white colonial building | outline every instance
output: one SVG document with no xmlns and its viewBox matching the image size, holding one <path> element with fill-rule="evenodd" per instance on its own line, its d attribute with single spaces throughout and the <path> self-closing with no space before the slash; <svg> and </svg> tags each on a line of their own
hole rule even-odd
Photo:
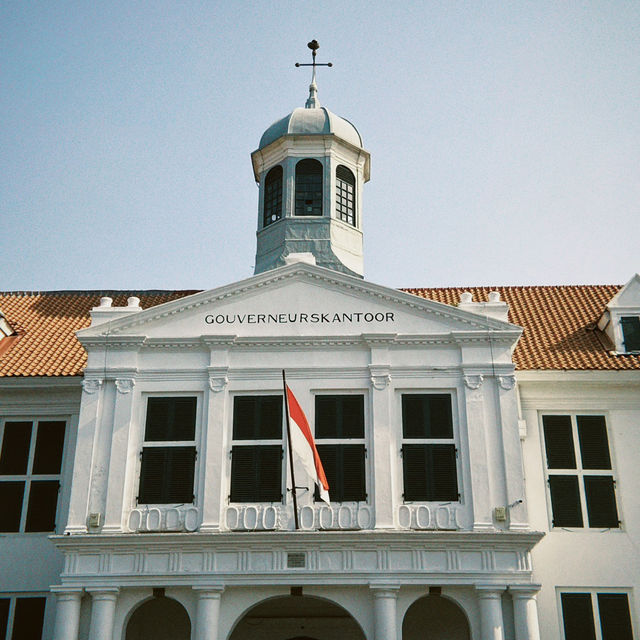
<svg viewBox="0 0 640 640">
<path fill-rule="evenodd" d="M 631 640 L 640 628 L 640 477 L 637 460 L 640 436 L 640 276 L 624 286 L 393 290 L 363 280 L 362 194 L 371 161 L 355 126 L 320 106 L 314 81 L 307 104 L 268 128 L 251 159 L 260 189 L 255 276 L 217 289 L 197 292 L 16 292 L 0 295 L 0 639 L 181 640 Z M 300 468 L 292 488 L 283 418 L 282 370 L 309 420 L 329 480 L 331 505 L 321 502 Z M 294 529 L 292 490 L 298 495 L 299 530 Z"/>
</svg>

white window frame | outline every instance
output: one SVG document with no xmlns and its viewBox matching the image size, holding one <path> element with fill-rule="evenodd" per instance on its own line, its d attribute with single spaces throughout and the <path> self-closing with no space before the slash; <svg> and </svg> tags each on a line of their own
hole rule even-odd
<svg viewBox="0 0 640 640">
<path fill-rule="evenodd" d="M 429 389 L 401 389 L 397 391 L 398 405 L 398 428 L 399 447 L 398 454 L 400 462 L 400 470 L 399 483 L 401 488 L 399 504 L 409 504 L 442 505 L 451 504 L 464 505 L 463 478 L 461 464 L 461 452 L 457 398 L 456 390 L 450 389 L 443 389 L 431 388 Z M 428 445 L 439 444 L 453 444 L 455 448 L 456 474 L 458 497 L 455 501 L 444 500 L 436 501 L 413 501 L 404 499 L 404 460 L 402 451 L 404 444 L 424 444 Z M 451 404 L 452 438 L 405 438 L 402 408 L 402 398 L 406 395 L 449 395 Z"/>
<path fill-rule="evenodd" d="M 42 627 L 42 637 L 45 638 L 44 633 L 47 621 L 47 608 L 49 604 L 48 594 L 45 592 L 40 592 L 18 593 L 14 592 L 4 593 L 0 593 L 0 599 L 10 599 L 7 621 L 6 637 L 0 637 L 0 640 L 11 640 L 13 632 L 13 628 L 15 616 L 16 603 L 18 599 L 41 598 L 45 598 L 45 604 Z"/>
<path fill-rule="evenodd" d="M 166 509 L 183 504 L 187 504 L 193 507 L 198 507 L 199 487 L 199 442 L 201 431 L 202 393 L 193 391 L 173 392 L 150 392 L 141 394 L 141 419 L 139 451 L 138 452 L 134 487 L 135 493 L 133 497 L 133 508 L 153 508 Z M 192 445 L 195 449 L 195 456 L 193 486 L 193 492 L 194 498 L 192 503 L 146 503 L 138 501 L 140 486 L 142 466 L 142 453 L 145 448 L 187 447 Z M 186 441 L 145 441 L 146 422 L 148 409 L 148 402 L 150 398 L 170 398 L 173 397 L 196 397 L 196 403 L 194 439 Z"/>
<path fill-rule="evenodd" d="M 0 535 L 49 535 L 56 532 L 60 526 L 58 519 L 60 512 L 64 466 L 70 422 L 68 416 L 52 416 L 12 416 L 0 418 L 0 455 L 3 446 L 5 426 L 7 422 L 31 422 L 31 435 L 28 456 L 26 474 L 0 475 L 0 482 L 25 482 L 19 527 L 17 532 L 0 532 Z M 56 479 L 59 484 L 55 513 L 56 517 L 55 526 L 52 531 L 25 531 L 26 522 L 32 481 L 55 481 Z M 33 467 L 37 436 L 37 426 L 40 422 L 64 422 L 65 428 L 60 466 L 59 474 L 33 474 Z"/>
<path fill-rule="evenodd" d="M 602 411 L 549 411 L 539 411 L 539 421 L 541 452 L 545 478 L 545 486 L 549 527 L 550 531 L 559 530 L 573 531 L 614 532 L 623 532 L 624 524 L 618 492 L 618 485 L 611 434 L 610 421 L 608 412 Z M 602 416 L 605 422 L 611 469 L 606 470 L 592 469 L 583 469 L 579 440 L 577 422 L 577 416 Z M 619 522 L 619 526 L 615 528 L 590 527 L 584 482 L 584 475 L 611 477 L 614 484 L 614 496 Z M 576 462 L 576 469 L 549 469 L 547 465 L 546 444 L 543 420 L 544 416 L 569 416 L 571 420 L 573 445 Z M 572 527 L 554 526 L 553 521 L 553 512 L 549 480 L 549 476 L 561 476 L 578 477 L 578 487 L 583 520 L 583 527 Z"/>
<path fill-rule="evenodd" d="M 287 436 L 285 420 L 286 420 L 286 411 L 284 402 L 283 391 L 278 392 L 258 390 L 244 391 L 240 390 L 229 394 L 230 405 L 228 433 L 230 437 L 227 456 L 228 464 L 228 489 L 226 497 L 227 505 L 287 505 L 287 496 L 288 454 L 287 450 L 288 444 L 286 440 Z M 268 446 L 280 445 L 282 450 L 281 465 L 281 480 L 280 491 L 282 497 L 280 501 L 272 502 L 235 502 L 231 501 L 232 481 L 232 451 L 234 446 Z M 261 397 L 264 396 L 281 397 L 283 422 L 281 426 L 282 432 L 280 439 L 235 439 L 233 433 L 235 402 L 235 397 Z"/>
<path fill-rule="evenodd" d="M 559 632 L 559 636 L 562 640 L 566 640 L 566 636 L 564 630 L 564 619 L 562 607 L 562 594 L 581 593 L 581 594 L 588 593 L 591 597 L 591 601 L 594 618 L 593 620 L 596 640 L 602 640 L 602 635 L 600 623 L 600 617 L 597 594 L 625 594 L 627 598 L 630 614 L 632 628 L 635 632 L 638 628 L 634 613 L 635 609 L 633 601 L 633 589 L 624 585 L 623 587 L 556 587 L 556 599 L 558 616 Z"/>
<path fill-rule="evenodd" d="M 363 444 L 365 451 L 364 453 L 365 457 L 364 465 L 365 471 L 365 489 L 366 499 L 361 501 L 356 501 L 336 502 L 331 496 L 331 489 L 329 489 L 329 494 L 332 504 L 349 505 L 371 505 L 370 478 L 370 462 L 368 437 L 370 432 L 369 426 L 370 422 L 369 411 L 369 397 L 366 389 L 311 389 L 312 404 L 312 413 L 309 421 L 316 446 L 320 444 L 333 445 Z M 346 395 L 359 396 L 363 396 L 363 402 L 364 436 L 360 438 L 317 438 L 315 433 L 316 417 L 315 413 L 316 407 L 316 397 L 327 396 L 348 396 Z M 311 486 L 309 490 L 311 498 L 311 503 L 314 503 L 315 486 Z"/>
</svg>

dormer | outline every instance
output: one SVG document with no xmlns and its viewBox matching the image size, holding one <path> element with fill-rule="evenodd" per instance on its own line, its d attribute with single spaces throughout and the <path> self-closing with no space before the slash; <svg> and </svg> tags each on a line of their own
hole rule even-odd
<svg viewBox="0 0 640 640">
<path fill-rule="evenodd" d="M 605 310 L 598 323 L 598 328 L 607 334 L 614 345 L 616 353 L 640 353 L 640 274 L 635 274 L 629 281 L 611 300 L 607 305 Z"/>
</svg>

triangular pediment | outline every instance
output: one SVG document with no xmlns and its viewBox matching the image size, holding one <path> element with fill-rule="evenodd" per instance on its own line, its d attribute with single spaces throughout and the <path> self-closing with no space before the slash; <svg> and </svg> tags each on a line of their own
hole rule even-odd
<svg viewBox="0 0 640 640">
<path fill-rule="evenodd" d="M 298 263 L 279 268 L 227 286 L 202 292 L 148 309 L 141 312 L 80 331 L 77 336 L 81 339 L 93 336 L 144 336 L 148 338 L 194 338 L 204 336 L 264 337 L 291 336 L 338 336 L 381 334 L 441 335 L 456 332 L 490 331 L 513 332 L 514 340 L 519 334 L 519 328 L 511 324 L 458 309 L 452 306 L 422 298 L 313 265 Z"/>
<path fill-rule="evenodd" d="M 610 308 L 623 307 L 640 307 L 640 274 L 635 274 L 618 292 L 611 300 L 607 306 Z"/>
</svg>

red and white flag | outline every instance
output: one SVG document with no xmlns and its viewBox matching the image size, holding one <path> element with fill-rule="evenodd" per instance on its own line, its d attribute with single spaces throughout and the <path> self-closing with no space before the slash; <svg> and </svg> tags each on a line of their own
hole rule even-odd
<svg viewBox="0 0 640 640">
<path fill-rule="evenodd" d="M 329 486 L 325 474 L 308 422 L 304 413 L 291 390 L 287 384 L 286 388 L 289 412 L 289 423 L 292 445 L 292 449 L 308 475 L 317 485 L 319 492 L 320 498 L 330 505 L 329 492 Z"/>
</svg>

